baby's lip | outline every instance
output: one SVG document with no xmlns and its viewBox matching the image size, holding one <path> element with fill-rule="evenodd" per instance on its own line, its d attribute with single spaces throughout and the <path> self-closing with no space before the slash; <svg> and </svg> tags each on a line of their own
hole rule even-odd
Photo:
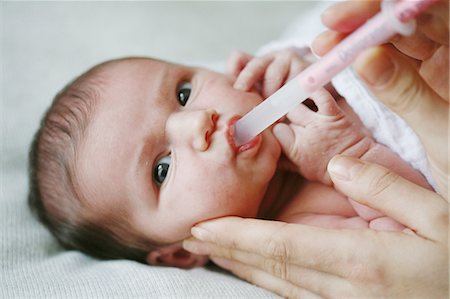
<svg viewBox="0 0 450 299">
<path fill-rule="evenodd" d="M 234 135 L 235 131 L 235 127 L 234 124 L 242 117 L 239 115 L 234 115 L 227 123 L 228 128 L 227 131 L 227 138 L 228 142 L 235 153 L 239 154 L 243 152 L 247 151 L 255 147 L 259 144 L 261 140 L 261 136 L 259 135 L 254 138 L 248 142 L 242 145 L 238 146 L 235 141 Z"/>
</svg>

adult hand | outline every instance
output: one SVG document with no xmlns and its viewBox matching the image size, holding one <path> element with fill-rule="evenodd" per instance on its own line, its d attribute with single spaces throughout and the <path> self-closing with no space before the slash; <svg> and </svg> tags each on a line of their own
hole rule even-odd
<svg viewBox="0 0 450 299">
<path fill-rule="evenodd" d="M 335 230 L 281 222 L 231 217 L 212 220 L 198 224 L 191 230 L 195 237 L 184 242 L 184 248 L 194 253 L 210 255 L 214 262 L 242 278 L 287 297 L 394 297 L 443 298 L 448 296 L 448 245 L 447 241 L 448 203 L 437 194 L 416 185 L 382 167 L 352 158 L 337 156 L 330 161 L 329 172 L 336 187 L 343 193 L 363 204 L 379 210 L 406 226 L 412 228 L 401 232 L 378 232 L 370 230 Z"/>
<path fill-rule="evenodd" d="M 359 56 L 355 63 L 354 68 L 374 95 L 387 106 L 402 117 L 414 130 L 421 139 L 427 152 L 432 172 L 437 184 L 438 189 L 443 196 L 447 198 L 448 182 L 448 143 L 449 79 L 449 1 L 442 1 L 432 6 L 429 10 L 418 17 L 416 33 L 410 37 L 397 36 L 391 41 L 392 45 L 373 48 L 368 50 Z M 314 41 L 313 48 L 317 54 L 322 55 L 327 52 L 348 34 L 357 28 L 370 17 L 379 11 L 381 1 L 349 1 L 335 4 L 322 14 L 322 21 L 331 30 L 325 32 Z"/>
</svg>

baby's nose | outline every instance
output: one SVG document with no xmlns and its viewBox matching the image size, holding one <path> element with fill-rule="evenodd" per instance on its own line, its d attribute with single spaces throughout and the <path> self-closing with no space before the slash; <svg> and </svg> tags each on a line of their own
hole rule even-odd
<svg viewBox="0 0 450 299">
<path fill-rule="evenodd" d="M 211 109 L 207 110 L 183 111 L 172 114 L 167 121 L 167 124 L 169 136 L 172 142 L 176 143 L 181 142 L 186 143 L 197 151 L 204 151 L 209 147 L 211 135 L 215 130 L 218 115 L 216 111 Z"/>
</svg>

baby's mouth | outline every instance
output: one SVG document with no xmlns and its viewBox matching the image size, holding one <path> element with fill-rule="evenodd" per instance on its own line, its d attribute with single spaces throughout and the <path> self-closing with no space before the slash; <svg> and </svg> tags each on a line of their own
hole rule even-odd
<svg viewBox="0 0 450 299">
<path fill-rule="evenodd" d="M 261 136 L 259 135 L 254 138 L 248 142 L 244 144 L 239 146 L 236 144 L 234 136 L 235 132 L 235 128 L 234 124 L 242 117 L 238 115 L 236 115 L 231 118 L 228 122 L 227 137 L 228 142 L 233 150 L 238 154 L 248 150 L 254 147 L 259 143 Z"/>
</svg>

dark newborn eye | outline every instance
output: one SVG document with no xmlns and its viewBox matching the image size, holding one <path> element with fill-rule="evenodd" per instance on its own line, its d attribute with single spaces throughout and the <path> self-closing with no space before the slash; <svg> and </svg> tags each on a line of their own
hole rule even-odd
<svg viewBox="0 0 450 299">
<path fill-rule="evenodd" d="M 178 99 L 181 105 L 184 106 L 185 106 L 189 98 L 191 91 L 192 87 L 190 83 L 186 82 L 182 83 L 178 89 Z"/>
<path fill-rule="evenodd" d="M 158 185 L 161 185 L 164 181 L 168 173 L 171 162 L 171 157 L 169 156 L 165 156 L 158 160 L 158 161 L 155 166 L 153 173 L 153 177 L 155 181 Z"/>
</svg>

